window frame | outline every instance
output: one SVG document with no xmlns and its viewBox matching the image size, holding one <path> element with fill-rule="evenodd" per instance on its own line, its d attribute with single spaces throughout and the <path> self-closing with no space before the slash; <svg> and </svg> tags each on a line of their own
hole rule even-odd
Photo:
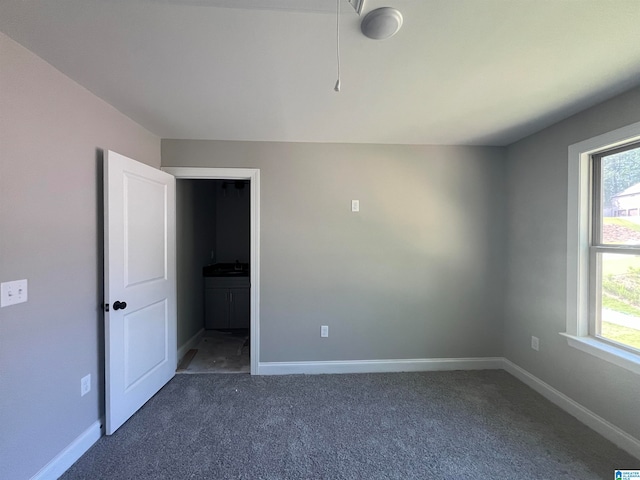
<svg viewBox="0 0 640 480">
<path fill-rule="evenodd" d="M 640 375 L 640 355 L 636 350 L 624 347 L 620 344 L 605 340 L 593 334 L 596 330 L 596 300 L 594 279 L 597 273 L 597 255 L 593 253 L 591 246 L 595 226 L 593 220 L 592 202 L 593 174 L 592 160 L 593 156 L 614 150 L 640 141 L 640 122 L 632 124 L 569 146 L 568 153 L 567 270 L 567 297 L 566 330 L 560 334 L 566 337 L 570 346 L 627 369 Z M 626 247 L 604 247 L 609 250 L 620 251 Z"/>
<path fill-rule="evenodd" d="M 624 255 L 631 255 L 640 256 L 640 244 L 634 245 L 628 245 L 620 243 L 614 243 L 608 244 L 603 242 L 603 220 L 602 173 L 602 159 L 623 152 L 640 148 L 640 142 L 633 141 L 620 146 L 590 154 L 591 185 L 589 200 L 591 226 L 590 230 L 589 261 L 589 334 L 603 342 L 626 350 L 640 356 L 640 350 L 638 349 L 602 336 L 601 334 L 602 328 L 602 255 L 609 253 Z"/>
</svg>

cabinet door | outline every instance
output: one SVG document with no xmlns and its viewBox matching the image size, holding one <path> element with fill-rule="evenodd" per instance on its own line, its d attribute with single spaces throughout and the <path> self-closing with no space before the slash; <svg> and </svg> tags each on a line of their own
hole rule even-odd
<svg viewBox="0 0 640 480">
<path fill-rule="evenodd" d="M 229 328 L 250 328 L 250 289 L 246 288 L 234 288 L 229 290 L 230 298 L 230 305 Z"/>
<path fill-rule="evenodd" d="M 226 289 L 205 289 L 205 329 L 229 328 L 229 291 Z"/>
</svg>

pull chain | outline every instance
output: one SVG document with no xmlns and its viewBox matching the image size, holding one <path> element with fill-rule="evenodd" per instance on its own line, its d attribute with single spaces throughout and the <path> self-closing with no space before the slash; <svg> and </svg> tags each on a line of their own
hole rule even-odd
<svg viewBox="0 0 640 480">
<path fill-rule="evenodd" d="M 337 68 L 337 80 L 334 89 L 335 92 L 340 92 L 340 86 L 341 88 L 340 79 L 340 37 L 339 33 L 340 15 L 340 0 L 337 0 L 336 29 L 336 46 Z"/>
</svg>

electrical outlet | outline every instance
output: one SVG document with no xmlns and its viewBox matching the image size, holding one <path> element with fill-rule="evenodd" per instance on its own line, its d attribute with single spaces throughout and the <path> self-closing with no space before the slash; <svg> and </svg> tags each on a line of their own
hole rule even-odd
<svg viewBox="0 0 640 480">
<path fill-rule="evenodd" d="M 4 307 L 28 301 L 27 300 L 27 290 L 28 283 L 26 279 L 1 283 L 0 286 L 0 307 Z"/>
<path fill-rule="evenodd" d="M 359 212 L 360 210 L 360 205 L 359 200 L 352 200 L 351 205 L 351 211 L 354 212 Z"/>
<path fill-rule="evenodd" d="M 81 396 L 83 396 L 90 392 L 91 388 L 91 374 L 87 375 L 81 379 Z"/>
<path fill-rule="evenodd" d="M 531 348 L 535 350 L 535 351 L 539 351 L 539 338 L 534 336 L 532 336 L 531 339 Z"/>
<path fill-rule="evenodd" d="M 328 337 L 329 335 L 328 326 L 321 326 L 321 337 Z"/>
</svg>

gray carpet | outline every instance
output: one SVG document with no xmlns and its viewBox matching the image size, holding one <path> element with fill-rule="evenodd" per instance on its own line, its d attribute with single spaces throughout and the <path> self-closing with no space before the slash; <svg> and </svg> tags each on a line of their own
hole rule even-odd
<svg viewBox="0 0 640 480">
<path fill-rule="evenodd" d="M 573 480 L 612 479 L 614 470 L 639 468 L 640 461 L 622 451 L 504 371 L 449 372 L 253 377 L 246 375 L 178 375 L 111 437 L 103 437 L 63 476 L 63 480 L 80 479 L 395 479 L 569 479 Z"/>
</svg>

